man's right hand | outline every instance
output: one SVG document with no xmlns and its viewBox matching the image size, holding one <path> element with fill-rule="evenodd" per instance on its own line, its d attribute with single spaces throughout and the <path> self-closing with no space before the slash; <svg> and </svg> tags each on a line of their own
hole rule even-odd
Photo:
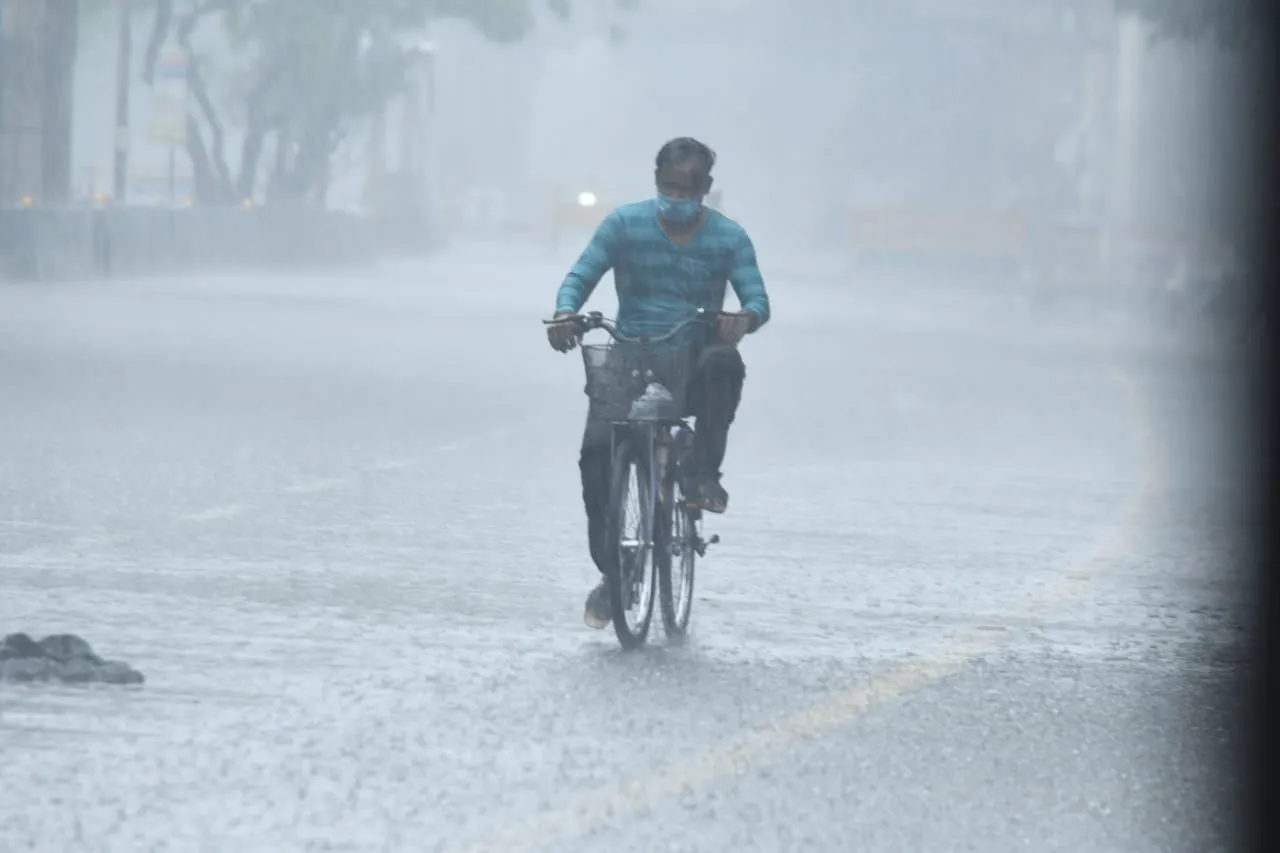
<svg viewBox="0 0 1280 853">
<path fill-rule="evenodd" d="M 574 315 L 568 312 L 557 312 L 551 323 L 546 325 L 548 341 L 554 350 L 561 353 L 567 353 L 576 348 L 578 342 L 579 330 L 572 318 Z"/>
</svg>

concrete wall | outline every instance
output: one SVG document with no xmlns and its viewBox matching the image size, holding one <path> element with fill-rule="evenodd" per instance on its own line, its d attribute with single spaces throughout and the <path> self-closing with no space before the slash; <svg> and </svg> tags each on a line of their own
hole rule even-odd
<svg viewBox="0 0 1280 853">
<path fill-rule="evenodd" d="M 1134 120 L 1136 125 L 1133 207 L 1136 220 L 1159 228 L 1229 231 L 1238 226 L 1240 192 L 1248 176 L 1242 166 L 1252 140 L 1249 135 L 1251 75 L 1248 56 L 1226 51 L 1209 42 L 1159 41 L 1148 44 L 1140 66 L 1141 90 Z"/>
<path fill-rule="evenodd" d="M 0 209 L 18 206 L 26 200 L 55 204 L 67 201 L 70 188 L 71 155 L 72 77 L 77 37 L 76 16 L 77 0 L 5 0 L 0 6 Z"/>
<path fill-rule="evenodd" d="M 372 220 L 330 212 L 287 208 L 184 210 L 142 207 L 110 209 L 38 209 L 0 211 L 0 281 L 26 282 L 199 273 L 240 269 L 262 270 L 319 268 L 370 263 L 378 252 L 389 247 L 388 241 L 379 237 L 389 231 Z"/>
</svg>

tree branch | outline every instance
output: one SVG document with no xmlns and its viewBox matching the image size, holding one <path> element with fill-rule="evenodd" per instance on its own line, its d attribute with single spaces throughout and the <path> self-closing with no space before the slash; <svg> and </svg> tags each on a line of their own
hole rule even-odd
<svg viewBox="0 0 1280 853">
<path fill-rule="evenodd" d="M 198 121 L 193 116 L 187 115 L 186 149 L 192 164 L 195 199 L 202 201 L 218 198 L 219 194 L 215 179 L 210 170 L 208 153 L 201 135 Z"/>
<path fill-rule="evenodd" d="M 278 81 L 283 77 L 289 67 L 283 58 L 279 58 L 264 70 L 246 96 L 246 132 L 241 152 L 240 169 L 236 187 L 237 196 L 243 198 L 252 196 L 256 183 L 257 169 L 267 135 L 280 118 L 266 115 L 266 105 L 268 97 Z"/>
<path fill-rule="evenodd" d="M 173 11 L 172 0 L 155 0 L 155 16 L 151 33 L 148 41 L 144 58 L 142 78 L 147 85 L 152 85 L 154 81 L 154 72 L 161 48 L 167 38 L 172 25 Z"/>
<path fill-rule="evenodd" d="M 217 182 L 220 186 L 218 193 L 219 200 L 230 199 L 233 182 L 225 158 L 225 132 L 214 107 L 201 73 L 199 61 L 191 47 L 190 40 L 195 28 L 203 17 L 214 12 L 225 11 L 232 5 L 233 0 L 207 0 L 183 17 L 177 29 L 177 41 L 186 53 L 188 65 L 187 84 L 188 91 L 195 99 L 210 129 L 211 143 L 208 150 L 209 164 L 216 174 Z"/>
</svg>

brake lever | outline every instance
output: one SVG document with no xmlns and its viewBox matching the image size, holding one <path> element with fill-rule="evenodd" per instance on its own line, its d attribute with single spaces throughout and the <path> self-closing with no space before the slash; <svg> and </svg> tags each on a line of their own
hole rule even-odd
<svg viewBox="0 0 1280 853">
<path fill-rule="evenodd" d="M 578 315 L 572 315 L 567 317 L 544 319 L 541 322 L 546 326 L 553 326 L 565 323 L 569 323 L 575 326 L 581 332 L 586 329 L 588 322 L 588 318 Z"/>
</svg>

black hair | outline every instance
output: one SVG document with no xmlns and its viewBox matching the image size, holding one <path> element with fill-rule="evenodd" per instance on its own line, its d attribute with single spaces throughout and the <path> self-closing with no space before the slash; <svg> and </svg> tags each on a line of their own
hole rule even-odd
<svg viewBox="0 0 1280 853">
<path fill-rule="evenodd" d="M 709 176 L 716 161 L 716 154 L 710 147 L 699 141 L 690 137 L 681 137 L 670 140 L 662 146 L 657 155 L 655 161 L 656 169 L 660 170 L 667 166 L 683 165 L 692 160 L 699 161 L 704 175 Z"/>
</svg>

